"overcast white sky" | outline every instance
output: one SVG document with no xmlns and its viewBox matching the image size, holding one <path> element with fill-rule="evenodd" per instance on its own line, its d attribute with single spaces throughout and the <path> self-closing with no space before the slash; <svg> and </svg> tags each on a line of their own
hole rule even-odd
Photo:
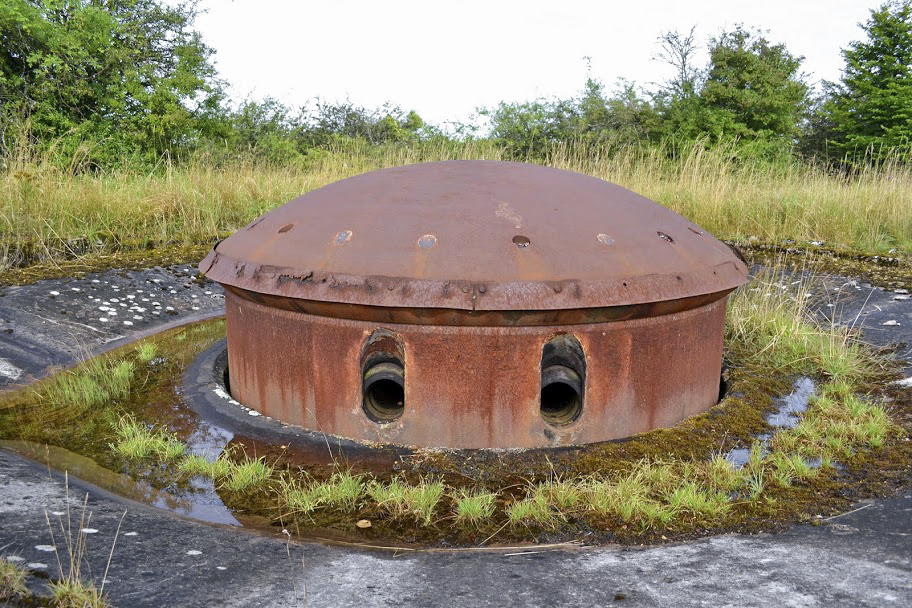
<svg viewBox="0 0 912 608">
<path fill-rule="evenodd" d="M 703 53 L 699 63 L 705 63 L 706 38 L 738 23 L 769 30 L 768 39 L 784 43 L 793 54 L 805 56 L 804 71 L 812 75 L 812 81 L 838 79 L 843 63 L 840 49 L 865 35 L 858 26 L 883 0 L 637 0 L 609 1 L 562 0 L 467 0 L 444 2 L 397 0 L 202 0 L 201 7 L 206 11 L 195 24 L 216 52 L 215 62 L 234 99 L 274 97 L 295 107 L 317 97 L 332 101 L 349 100 L 371 108 L 388 101 L 418 112 L 424 119 L 437 124 L 468 118 L 477 106 L 491 106 L 500 101 L 527 101 L 539 96 L 569 98 L 581 89 L 586 77 L 585 55 L 591 57 L 592 75 L 610 87 L 621 76 L 644 86 L 670 77 L 672 69 L 652 59 L 659 48 L 655 41 L 662 31 L 677 29 L 685 33 L 695 24 Z"/>
</svg>

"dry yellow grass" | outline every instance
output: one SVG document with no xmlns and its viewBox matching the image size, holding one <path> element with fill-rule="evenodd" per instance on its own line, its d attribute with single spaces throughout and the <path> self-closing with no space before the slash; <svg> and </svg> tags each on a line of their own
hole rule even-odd
<svg viewBox="0 0 912 608">
<path fill-rule="evenodd" d="M 403 146 L 374 147 L 357 145 L 318 154 L 302 166 L 259 166 L 248 162 L 218 169 L 203 161 L 146 174 L 135 172 L 71 175 L 46 162 L 22 161 L 0 175 L 0 269 L 25 259 L 58 259 L 92 251 L 133 249 L 153 244 L 206 242 L 235 231 L 263 213 L 299 195 L 336 180 L 383 167 L 447 159 L 500 159 L 500 150 L 485 142 L 445 142 Z M 738 240 L 754 236 L 764 241 L 817 240 L 871 252 L 912 251 L 912 168 L 896 162 L 846 178 L 803 163 L 771 164 L 736 161 L 731 148 L 694 146 L 675 157 L 662 147 L 633 145 L 608 153 L 607 149 L 570 146 L 555 149 L 548 164 L 609 180 L 660 202 L 721 237 Z"/>
</svg>

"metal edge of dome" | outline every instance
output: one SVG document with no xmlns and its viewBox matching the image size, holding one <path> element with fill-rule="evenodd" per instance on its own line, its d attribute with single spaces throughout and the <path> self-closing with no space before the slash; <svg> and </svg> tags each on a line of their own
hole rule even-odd
<svg viewBox="0 0 912 608">
<path fill-rule="evenodd" d="M 198 267 L 210 280 L 249 291 L 282 297 L 325 302 L 399 308 L 407 307 L 487 311 L 576 309 L 634 305 L 682 299 L 730 291 L 746 283 L 748 278 L 746 265 L 735 257 L 718 265 L 680 273 L 656 274 L 599 280 L 519 281 L 500 282 L 418 279 L 401 277 L 365 276 L 277 267 L 233 259 L 221 254 L 214 247 Z"/>
</svg>

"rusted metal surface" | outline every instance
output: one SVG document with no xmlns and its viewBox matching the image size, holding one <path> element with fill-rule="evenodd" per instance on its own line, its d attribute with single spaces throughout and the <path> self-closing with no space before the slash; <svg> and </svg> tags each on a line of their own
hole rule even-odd
<svg viewBox="0 0 912 608">
<path fill-rule="evenodd" d="M 236 400 L 278 420 L 335 435 L 364 440 L 418 446 L 465 448 L 562 446 L 614 439 L 672 424 L 712 406 L 718 399 L 727 294 L 746 281 L 747 267 L 728 247 L 675 213 L 618 186 L 570 172 L 514 163 L 457 161 L 388 169 L 344 180 L 311 193 L 269 213 L 216 246 L 200 267 L 209 277 L 225 285 L 230 388 Z"/>
<path fill-rule="evenodd" d="M 304 300 L 388 307 L 484 311 L 577 309 L 629 305 L 674 300 L 730 291 L 745 281 L 746 267 L 724 244 L 674 212 L 628 190 L 593 177 L 535 165 L 486 161 L 447 161 L 381 170 L 343 180 L 309 193 L 268 213 L 216 246 L 200 266 L 212 280 L 254 292 Z"/>
<path fill-rule="evenodd" d="M 404 353 L 405 383 L 403 414 L 389 423 L 377 423 L 363 412 L 361 347 L 378 326 L 374 323 L 316 316 L 269 308 L 226 292 L 226 303 L 231 393 L 237 400 L 277 420 L 338 436 L 402 445 L 465 448 L 543 447 L 581 444 L 625 437 L 654 428 L 668 426 L 711 407 L 718 400 L 724 324 L 725 300 L 681 313 L 603 324 L 569 325 L 558 329 L 577 337 L 587 357 L 583 405 L 577 418 L 567 425 L 552 425 L 541 415 L 541 350 L 558 328 L 541 327 L 473 327 L 386 325 L 382 327 L 400 337 Z"/>
</svg>

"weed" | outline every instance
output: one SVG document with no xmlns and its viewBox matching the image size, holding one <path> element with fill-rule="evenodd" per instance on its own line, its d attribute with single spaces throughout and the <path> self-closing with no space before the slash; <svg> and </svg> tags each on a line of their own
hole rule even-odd
<svg viewBox="0 0 912 608">
<path fill-rule="evenodd" d="M 178 469 L 182 472 L 189 475 L 203 476 L 215 480 L 223 478 L 230 474 L 232 470 L 232 462 L 224 456 L 211 460 L 202 455 L 192 454 L 188 454 L 178 462 Z"/>
<path fill-rule="evenodd" d="M 534 491 L 536 495 L 541 495 L 546 502 L 560 511 L 566 511 L 575 507 L 580 503 L 584 492 L 582 487 L 579 483 L 555 478 L 545 483 L 538 485 Z"/>
<path fill-rule="evenodd" d="M 315 485 L 310 491 L 314 498 L 319 504 L 329 506 L 347 512 L 353 512 L 357 509 L 358 503 L 364 489 L 364 481 L 362 475 L 352 475 L 350 471 L 335 472 L 329 480 Z"/>
<path fill-rule="evenodd" d="M 123 398 L 129 394 L 131 381 L 135 370 L 133 362 L 125 360 L 115 361 L 102 356 L 58 374 L 45 386 L 43 397 L 54 407 L 73 407 L 81 410 L 102 404 L 112 399 Z"/>
<path fill-rule="evenodd" d="M 293 478 L 287 478 L 284 476 L 279 480 L 278 489 L 281 504 L 284 510 L 289 514 L 297 514 L 306 515 L 312 513 L 319 505 L 319 501 L 309 487 L 303 486 Z"/>
<path fill-rule="evenodd" d="M 150 341 L 143 341 L 137 348 L 137 356 L 140 361 L 147 363 L 156 357 L 158 350 L 156 344 Z"/>
<path fill-rule="evenodd" d="M 26 596 L 29 592 L 25 584 L 28 572 L 24 567 L 8 560 L 5 556 L 0 556 L 0 601 L 10 602 L 16 598 Z"/>
<path fill-rule="evenodd" d="M 409 485 L 396 477 L 387 484 L 375 482 L 368 485 L 368 493 L 376 502 L 378 507 L 394 517 L 401 517 L 410 513 L 426 526 L 431 523 L 434 511 L 444 492 L 444 485 L 438 481 L 430 481 L 423 479 L 415 485 Z"/>
<path fill-rule="evenodd" d="M 83 577 L 81 569 L 86 560 L 86 535 L 84 531 L 88 526 L 92 515 L 87 509 L 88 495 L 86 493 L 75 534 L 70 509 L 68 478 L 65 483 L 67 511 L 65 525 L 62 516 L 57 521 L 61 537 L 66 549 L 66 561 L 61 561 L 61 553 L 49 515 L 45 512 L 46 520 L 57 560 L 59 577 L 49 583 L 54 605 L 61 608 L 107 608 L 108 605 L 104 594 L 104 588 L 117 540 L 126 511 L 122 516 L 116 530 L 101 585 L 97 588 L 92 580 Z"/>
<path fill-rule="evenodd" d="M 246 458 L 240 463 L 235 463 L 231 468 L 230 472 L 222 483 L 221 488 L 231 492 L 239 492 L 248 491 L 260 486 L 268 480 L 274 474 L 274 469 L 261 458 L 254 459 Z"/>
<path fill-rule="evenodd" d="M 493 514 L 495 507 L 495 501 L 496 495 L 493 493 L 477 490 L 466 491 L 461 489 L 453 493 L 452 496 L 456 521 L 462 523 L 478 524 L 483 521 L 489 519 Z"/>
<path fill-rule="evenodd" d="M 542 526 L 553 525 L 555 518 L 555 514 L 552 510 L 545 496 L 539 493 L 533 493 L 532 495 L 518 501 L 514 502 L 507 507 L 507 514 L 508 522 L 514 525 L 522 523 L 525 524 L 532 522 Z"/>
<path fill-rule="evenodd" d="M 742 487 L 745 482 L 743 471 L 734 467 L 727 459 L 722 456 L 717 454 L 702 467 L 703 473 L 710 487 L 717 492 L 733 492 Z"/>
<path fill-rule="evenodd" d="M 92 584 L 73 577 L 66 577 L 60 580 L 50 582 L 49 585 L 55 608 L 104 608 L 108 605 L 102 592 Z"/>
<path fill-rule="evenodd" d="M 684 512 L 704 518 L 717 518 L 726 513 L 730 508 L 727 496 L 720 492 L 707 492 L 696 483 L 692 481 L 686 481 L 665 495 L 668 506 L 672 512 Z"/>
<path fill-rule="evenodd" d="M 809 282 L 802 282 L 794 289 L 788 276 L 781 270 L 769 270 L 753 278 L 751 289 L 738 290 L 730 300 L 727 319 L 727 331 L 729 342 L 735 346 L 740 357 L 783 372 L 810 375 L 824 373 L 830 380 L 846 384 L 867 376 L 883 368 L 883 359 L 877 356 L 847 329 L 833 322 L 825 327 L 820 326 L 808 304 L 811 295 Z"/>
<path fill-rule="evenodd" d="M 154 431 L 137 422 L 132 416 L 126 415 L 119 419 L 115 426 L 117 441 L 110 446 L 115 453 L 132 460 L 140 460 L 149 458 L 154 456 L 165 462 L 176 460 L 184 454 L 186 447 L 174 435 L 161 429 Z"/>
</svg>

